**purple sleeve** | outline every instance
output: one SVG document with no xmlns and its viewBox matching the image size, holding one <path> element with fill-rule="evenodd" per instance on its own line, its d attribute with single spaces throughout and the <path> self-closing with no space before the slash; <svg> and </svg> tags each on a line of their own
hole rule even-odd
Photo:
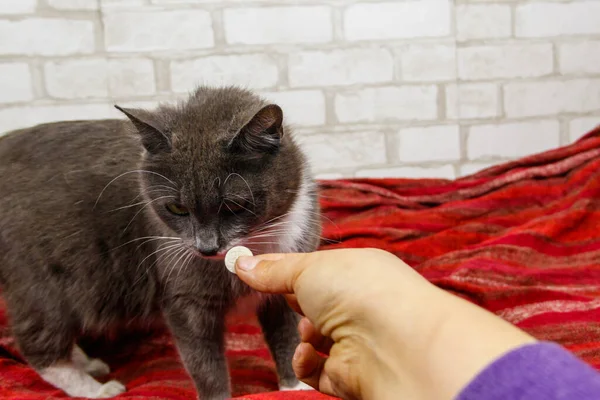
<svg viewBox="0 0 600 400">
<path fill-rule="evenodd" d="M 458 396 L 456 400 L 517 400 L 534 399 L 557 400 L 595 400 L 600 399 L 600 373 L 557 344 L 546 342 L 541 342 L 518 348 L 506 354 L 484 369 Z"/>
</svg>

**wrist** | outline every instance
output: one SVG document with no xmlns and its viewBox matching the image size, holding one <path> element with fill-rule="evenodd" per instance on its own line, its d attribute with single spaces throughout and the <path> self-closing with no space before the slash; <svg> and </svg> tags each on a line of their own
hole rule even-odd
<svg viewBox="0 0 600 400">
<path fill-rule="evenodd" d="M 377 368 L 373 368 L 373 398 L 382 399 L 401 392 L 407 398 L 422 398 L 451 399 L 456 397 L 464 387 L 491 363 L 510 351 L 523 345 L 536 342 L 534 338 L 489 312 L 433 286 L 429 285 L 385 302 L 388 306 L 379 308 L 384 311 L 373 312 L 373 338 L 371 342 L 376 361 Z"/>
<path fill-rule="evenodd" d="M 437 320 L 431 323 L 427 344 L 424 348 L 419 369 L 421 382 L 429 385 L 422 390 L 429 390 L 428 397 L 443 399 L 455 398 L 478 374 L 494 361 L 510 351 L 527 344 L 534 343 L 535 339 L 521 330 L 489 312 L 460 298 L 440 290 L 440 311 L 437 315 Z"/>
</svg>

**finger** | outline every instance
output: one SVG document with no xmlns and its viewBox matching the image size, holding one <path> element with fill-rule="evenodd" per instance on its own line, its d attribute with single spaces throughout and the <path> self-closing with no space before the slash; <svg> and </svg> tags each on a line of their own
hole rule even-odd
<svg viewBox="0 0 600 400">
<path fill-rule="evenodd" d="M 318 354 L 311 344 L 307 343 L 301 343 L 296 349 L 292 364 L 294 371 L 298 379 L 319 391 L 328 395 L 335 396 L 334 386 L 325 372 L 325 366 L 329 360 Z"/>
<path fill-rule="evenodd" d="M 319 352 L 325 354 L 329 354 L 329 352 L 334 343 L 332 339 L 326 336 L 322 335 L 318 329 L 312 324 L 309 319 L 303 318 L 299 323 L 298 329 L 300 334 L 301 341 L 309 343 Z"/>
<path fill-rule="evenodd" d="M 261 292 L 283 294 L 289 294 L 294 293 L 294 285 L 298 277 L 307 266 L 310 265 L 309 259 L 312 253 L 292 253 L 288 254 L 270 254 L 248 257 L 239 257 L 236 263 L 236 272 L 239 278 L 251 287 Z"/>
<path fill-rule="evenodd" d="M 297 347 L 293 357 L 292 364 L 293 369 L 298 379 L 319 391 L 319 383 L 325 362 L 325 358 L 319 355 L 310 343 L 300 343 Z"/>
<path fill-rule="evenodd" d="M 304 317 L 304 313 L 301 308 L 297 300 L 297 298 L 295 294 L 285 294 L 284 296 L 289 305 L 294 311 Z"/>
</svg>

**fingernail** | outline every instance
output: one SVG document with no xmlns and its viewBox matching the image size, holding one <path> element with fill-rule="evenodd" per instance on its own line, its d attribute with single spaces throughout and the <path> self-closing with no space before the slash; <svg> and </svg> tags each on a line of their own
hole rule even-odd
<svg viewBox="0 0 600 400">
<path fill-rule="evenodd" d="M 236 265 L 236 267 L 242 270 L 248 271 L 253 270 L 260 261 L 261 260 L 257 257 L 247 256 L 243 256 L 238 258 Z"/>
<path fill-rule="evenodd" d="M 302 351 L 300 343 L 296 348 L 293 355 L 293 360 L 297 360 L 301 358 L 301 353 Z"/>
</svg>

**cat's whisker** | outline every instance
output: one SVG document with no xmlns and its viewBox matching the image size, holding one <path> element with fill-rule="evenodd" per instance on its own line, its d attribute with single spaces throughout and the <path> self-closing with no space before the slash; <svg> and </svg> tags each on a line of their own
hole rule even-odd
<svg viewBox="0 0 600 400">
<path fill-rule="evenodd" d="M 240 204 L 233 200 L 229 198 L 225 199 L 233 203 L 238 206 L 247 211 L 255 216 L 257 215 L 252 211 Z"/>
<path fill-rule="evenodd" d="M 167 250 L 173 248 L 181 246 L 181 244 L 179 243 L 173 244 L 165 243 L 168 245 L 165 247 L 160 247 L 163 245 L 159 245 L 157 250 L 151 253 L 147 256 L 136 266 L 136 270 L 149 258 L 156 254 Z"/>
<path fill-rule="evenodd" d="M 185 247 L 181 246 L 180 248 L 173 251 L 169 256 L 164 258 L 162 261 L 163 266 L 163 270 L 161 274 L 161 282 L 164 281 L 165 276 L 168 272 L 172 263 L 178 255 L 185 251 Z"/>
<path fill-rule="evenodd" d="M 113 212 L 129 208 L 141 205 L 146 203 L 146 201 L 141 201 L 143 202 L 140 202 L 124 206 L 120 207 L 107 211 L 105 212 L 108 213 Z"/>
<path fill-rule="evenodd" d="M 147 243 L 158 240 L 164 240 L 166 239 L 153 238 L 155 239 L 150 239 L 146 240 L 138 245 L 136 248 L 136 250 L 138 249 Z M 182 239 L 178 238 L 174 239 L 166 240 L 165 243 L 173 243 L 182 241 Z"/>
<path fill-rule="evenodd" d="M 187 256 L 183 261 L 182 266 L 180 267 L 175 280 L 174 287 L 179 287 L 178 284 L 179 278 L 181 274 L 182 271 L 187 269 L 191 263 L 194 257 L 194 254 L 190 252 L 189 251 Z"/>
<path fill-rule="evenodd" d="M 165 179 L 174 185 L 176 185 L 176 183 L 159 173 L 153 171 L 143 170 L 131 170 L 133 171 L 128 171 L 121 174 L 116 177 L 109 182 L 101 191 L 92 209 L 95 209 L 100 199 L 107 188 L 113 183 L 117 180 L 124 176 L 134 173 L 147 173 L 156 175 Z"/>
<path fill-rule="evenodd" d="M 286 213 L 281 215 L 273 218 L 269 220 L 258 225 L 254 230 L 255 231 L 259 231 L 264 229 L 268 229 L 270 225 L 269 224 L 274 221 L 278 220 L 285 217 L 292 214 L 290 213 L 292 212 L 288 212 Z"/>
<path fill-rule="evenodd" d="M 114 250 L 118 249 L 128 244 L 132 243 L 136 241 L 148 239 L 174 239 L 181 240 L 181 239 L 177 237 L 159 236 L 146 236 L 142 237 L 136 238 L 111 249 L 111 251 Z"/>
<path fill-rule="evenodd" d="M 247 201 L 254 206 L 255 206 L 255 203 L 253 202 L 248 201 L 245 197 L 238 194 L 236 194 L 234 193 L 233 195 L 245 201 Z"/>
<path fill-rule="evenodd" d="M 178 189 L 174 187 L 166 185 L 152 185 L 147 188 L 148 189 L 161 188 L 171 190 L 177 192 L 178 192 Z"/>
<path fill-rule="evenodd" d="M 311 210 L 304 210 L 318 218 L 308 217 L 306 219 L 312 222 L 321 223 L 322 219 L 329 221 L 338 231 L 340 230 L 339 226 L 333 221 L 329 218 L 321 213 Z M 283 222 L 274 223 L 260 229 L 256 229 L 252 232 L 258 232 L 269 229 L 270 227 L 288 223 L 290 223 L 293 221 L 281 221 Z M 276 217 L 260 225 L 264 225 L 271 221 L 276 220 L 295 213 L 294 211 L 290 211 L 278 217 Z"/>
<path fill-rule="evenodd" d="M 233 210 L 229 207 L 226 202 L 225 202 L 222 203 L 225 204 L 225 205 L 229 210 L 231 213 L 235 214 Z"/>
<path fill-rule="evenodd" d="M 134 286 L 147 274 L 150 269 L 160 261 L 163 256 L 166 256 L 177 250 L 180 244 L 176 244 L 174 245 L 170 245 L 166 247 L 161 248 L 159 247 L 163 245 L 159 245 L 158 248 L 160 249 L 149 255 L 140 262 L 136 268 L 136 272 L 146 259 L 157 253 L 163 253 L 156 257 L 156 259 L 140 276 L 131 286 Z"/>
<path fill-rule="evenodd" d="M 246 235 L 246 237 L 251 237 L 255 238 L 267 236 L 271 236 L 289 233 L 287 229 L 280 228 L 278 229 L 268 230 L 262 231 L 258 233 Z"/>
<path fill-rule="evenodd" d="M 167 190 L 168 189 L 162 189 L 157 187 L 159 186 L 164 187 L 176 192 L 179 192 L 175 189 L 167 186 L 161 185 L 154 185 L 149 187 L 145 190 L 140 191 L 140 193 L 135 197 L 131 200 L 131 202 L 135 201 L 139 198 L 145 195 L 148 195 L 154 193 L 163 192 Z"/>
<path fill-rule="evenodd" d="M 146 200 L 140 202 L 124 206 L 113 209 L 106 212 L 107 213 L 108 213 L 124 209 L 145 204 L 147 204 L 149 200 L 147 202 Z M 159 189 L 157 190 L 153 190 L 147 193 L 146 194 L 158 192 L 164 192 L 164 190 Z M 140 197 L 138 196 L 143 195 L 141 194 L 137 196 Z M 175 196 L 171 196 L 169 197 L 173 197 Z M 160 197 L 163 198 L 165 197 Z"/>
<path fill-rule="evenodd" d="M 171 248 L 167 251 L 166 251 L 159 255 L 156 259 L 146 270 L 144 274 L 147 274 L 150 269 L 151 269 L 160 262 L 167 265 L 166 261 L 174 257 L 174 255 L 178 253 L 181 247 L 177 246 L 173 248 Z M 161 278 L 164 277 L 164 272 Z"/>
<path fill-rule="evenodd" d="M 177 256 L 178 257 L 174 263 L 170 263 L 173 265 L 170 267 L 170 271 L 168 275 L 165 282 L 168 284 L 171 275 L 174 270 L 176 269 L 177 265 L 184 255 L 185 256 L 187 253 L 187 248 L 183 247 L 173 258 L 174 260 Z"/>
<path fill-rule="evenodd" d="M 237 173 L 230 173 L 226 179 L 223 185 L 224 186 L 227 182 L 231 176 L 236 176 L 243 180 L 243 181 L 246 185 L 248 188 L 252 198 L 253 203 L 255 203 L 256 202 L 251 188 L 249 184 L 245 178 L 241 175 Z"/>
<path fill-rule="evenodd" d="M 126 226 L 123 231 L 124 232 L 128 229 L 131 224 L 140 213 L 149 205 L 153 203 L 162 199 L 169 198 L 174 198 L 177 196 L 161 196 L 157 198 L 147 202 L 141 209 L 136 212 L 136 213 Z"/>
<path fill-rule="evenodd" d="M 168 284 L 170 276 L 172 272 L 176 269 L 178 270 L 176 274 L 175 280 L 177 281 L 177 279 L 181 272 L 181 268 L 183 267 L 183 264 L 187 258 L 191 254 L 186 247 L 183 252 L 175 262 L 171 270 L 171 272 L 167 277 L 166 284 Z M 178 268 L 178 264 L 183 260 L 184 261 Z"/>
</svg>

